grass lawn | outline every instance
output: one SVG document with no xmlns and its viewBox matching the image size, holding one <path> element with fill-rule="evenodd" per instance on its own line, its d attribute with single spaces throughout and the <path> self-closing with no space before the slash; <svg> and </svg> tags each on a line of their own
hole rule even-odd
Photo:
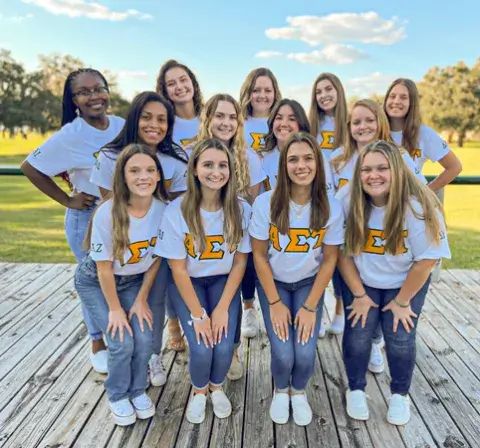
<svg viewBox="0 0 480 448">
<path fill-rule="evenodd" d="M 0 261 L 17 262 L 45 262 L 58 263 L 75 261 L 65 241 L 63 226 L 64 209 L 59 205 L 39 192 L 22 176 L 0 176 Z M 446 188 L 445 203 L 450 244 L 452 251 L 452 260 L 446 260 L 442 266 L 449 268 L 480 269 L 480 185 L 478 186 L 450 186 Z M 13 140 L 0 138 L 0 164 L 20 164 L 27 154 L 38 146 L 45 139 L 40 136 L 33 136 L 27 140 L 18 137 Z M 463 149 L 453 148 L 464 164 L 463 175 L 480 175 L 480 142 L 468 142 Z M 428 163 L 425 167 L 425 174 L 437 174 L 441 167 Z"/>
</svg>

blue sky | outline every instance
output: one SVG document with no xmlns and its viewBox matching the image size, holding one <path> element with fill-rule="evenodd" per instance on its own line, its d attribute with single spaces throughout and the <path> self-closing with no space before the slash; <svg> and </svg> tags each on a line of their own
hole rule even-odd
<svg viewBox="0 0 480 448">
<path fill-rule="evenodd" d="M 430 0 L 409 0 L 397 3 L 374 0 L 363 2 L 344 0 L 331 7 L 328 2 L 309 0 L 281 1 L 255 0 L 229 1 L 208 0 L 204 1 L 185 0 L 181 2 L 145 0 L 0 0 L 0 48 L 11 49 L 13 57 L 32 69 L 36 67 L 38 54 L 69 53 L 95 68 L 109 70 L 117 74 L 122 92 L 130 99 L 136 92 L 154 88 L 159 67 L 167 58 L 175 58 L 191 67 L 198 76 L 206 98 L 215 93 L 228 92 L 237 97 L 242 81 L 250 70 L 259 66 L 266 66 L 272 69 L 278 78 L 283 95 L 293 97 L 306 104 L 313 79 L 322 71 L 331 71 L 340 77 L 349 95 L 367 95 L 373 91 L 382 92 L 394 78 L 401 76 L 419 80 L 430 67 L 450 65 L 462 60 L 470 65 L 480 56 L 480 33 L 479 29 L 480 5 L 479 0 L 466 0 L 433 5 Z"/>
</svg>

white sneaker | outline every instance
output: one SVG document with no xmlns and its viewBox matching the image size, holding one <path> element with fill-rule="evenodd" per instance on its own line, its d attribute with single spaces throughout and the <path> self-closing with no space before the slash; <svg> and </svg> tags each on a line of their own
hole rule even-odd
<svg viewBox="0 0 480 448">
<path fill-rule="evenodd" d="M 214 415 L 218 418 L 226 418 L 230 416 L 232 411 L 232 407 L 230 401 L 222 389 L 217 389 L 210 393 L 210 397 L 212 402 Z"/>
<path fill-rule="evenodd" d="M 99 373 L 106 374 L 108 373 L 108 350 L 102 350 L 94 354 L 91 351 L 89 355 L 90 361 L 94 370 Z"/>
<path fill-rule="evenodd" d="M 344 332 L 345 320 L 344 314 L 340 315 L 335 315 L 330 327 L 326 330 L 330 333 L 337 335 L 341 334 Z"/>
<path fill-rule="evenodd" d="M 188 405 L 186 413 L 186 417 L 189 422 L 195 424 L 199 424 L 203 422 L 205 418 L 206 398 L 206 394 L 195 394 L 191 399 Z"/>
<path fill-rule="evenodd" d="M 288 393 L 284 392 L 279 392 L 275 391 L 271 404 L 270 409 L 270 416 L 273 421 L 278 424 L 285 424 L 289 421 L 290 407 L 290 397 Z"/>
<path fill-rule="evenodd" d="M 235 381 L 243 377 L 243 365 L 239 359 L 238 355 L 234 353 L 230 367 L 227 373 L 227 378 L 232 381 Z"/>
<path fill-rule="evenodd" d="M 151 400 L 146 393 L 144 393 L 132 399 L 131 401 L 136 414 L 137 418 L 142 419 L 147 419 L 153 417 L 155 414 L 155 406 Z"/>
<path fill-rule="evenodd" d="M 368 366 L 368 370 L 374 373 L 381 373 L 385 370 L 384 360 L 380 344 L 372 343 L 371 351 Z"/>
<path fill-rule="evenodd" d="M 300 394 L 291 394 L 291 401 L 293 412 L 293 416 L 295 423 L 299 426 L 305 426 L 309 424 L 312 420 L 312 411 L 305 393 Z"/>
<path fill-rule="evenodd" d="M 150 383 L 154 386 L 162 386 L 166 383 L 167 377 L 166 373 L 162 364 L 162 355 L 152 354 L 149 361 L 149 375 Z"/>
<path fill-rule="evenodd" d="M 109 407 L 115 423 L 120 426 L 127 426 L 136 423 L 136 414 L 134 409 L 130 401 L 126 398 L 118 401 L 114 402 L 109 401 Z"/>
<path fill-rule="evenodd" d="M 258 323 L 256 310 L 254 308 L 244 309 L 243 311 L 241 327 L 241 333 L 243 337 L 249 338 L 253 338 L 257 336 L 258 328 Z"/>
<path fill-rule="evenodd" d="M 387 416 L 387 421 L 394 425 L 403 425 L 407 424 L 410 419 L 410 401 L 408 396 L 404 396 L 397 394 L 393 394 L 389 400 L 389 406 Z"/>
<path fill-rule="evenodd" d="M 320 327 L 319 331 L 318 338 L 322 339 L 324 338 L 326 334 L 326 330 L 325 325 L 323 318 L 322 318 L 320 323 Z"/>
<path fill-rule="evenodd" d="M 367 401 L 365 392 L 358 390 L 351 391 L 347 389 L 346 396 L 347 410 L 347 414 L 352 418 L 356 420 L 367 420 L 369 417 L 369 413 Z"/>
</svg>

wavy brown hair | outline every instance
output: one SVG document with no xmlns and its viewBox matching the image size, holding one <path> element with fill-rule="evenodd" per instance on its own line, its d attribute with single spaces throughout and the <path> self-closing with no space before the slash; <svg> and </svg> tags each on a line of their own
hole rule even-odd
<svg viewBox="0 0 480 448">
<path fill-rule="evenodd" d="M 243 211 L 240 206 L 236 185 L 235 172 L 233 168 L 234 162 L 232 154 L 218 138 L 209 138 L 197 142 L 189 159 L 187 173 L 187 190 L 181 204 L 181 210 L 189 231 L 193 238 L 196 250 L 202 252 L 205 250 L 205 232 L 201 215 L 200 208 L 202 197 L 201 183 L 195 173 L 200 156 L 208 149 L 213 149 L 224 152 L 227 157 L 230 173 L 230 177 L 226 185 L 222 187 L 220 195 L 224 214 L 223 233 L 224 238 L 227 244 L 230 249 L 235 248 L 241 241 L 243 234 L 242 225 Z"/>
<path fill-rule="evenodd" d="M 175 109 L 175 104 L 171 100 L 168 95 L 165 81 L 166 73 L 171 69 L 176 68 L 180 68 L 184 70 L 187 74 L 191 80 L 194 90 L 193 100 L 195 113 L 196 116 L 199 116 L 201 112 L 204 105 L 203 98 L 199 83 L 196 76 L 190 68 L 185 65 L 180 63 L 174 59 L 170 59 L 165 62 L 160 69 L 156 82 L 156 92 L 161 95 L 172 103 L 172 104 Z"/>
<path fill-rule="evenodd" d="M 359 156 L 355 166 L 350 193 L 350 207 L 346 222 L 345 243 L 345 253 L 350 256 L 359 254 L 363 251 L 369 237 L 368 224 L 372 209 L 372 205 L 369 195 L 363 190 L 361 178 L 361 168 L 366 155 L 370 153 L 380 153 L 386 158 L 389 164 L 391 176 L 391 182 L 383 225 L 384 233 L 386 238 L 385 251 L 390 254 L 395 255 L 401 253 L 403 247 L 405 222 L 408 209 L 410 209 L 416 218 L 425 221 L 427 238 L 438 243 L 440 238 L 441 225 L 437 215 L 437 209 L 443 214 L 442 206 L 434 192 L 420 181 L 404 162 L 398 147 L 392 142 L 382 140 L 369 143 Z M 412 207 L 412 199 L 416 199 L 422 207 L 421 215 Z"/>
<path fill-rule="evenodd" d="M 244 119 L 248 119 L 253 113 L 253 109 L 251 103 L 251 96 L 257 79 L 262 76 L 268 77 L 272 82 L 274 93 L 274 101 L 272 107 L 273 108 L 278 101 L 282 98 L 278 82 L 272 71 L 268 68 L 260 67 L 249 72 L 242 85 L 240 91 L 240 106 Z"/>
<path fill-rule="evenodd" d="M 244 136 L 243 117 L 238 103 L 230 94 L 216 94 L 208 100 L 201 114 L 199 131 L 198 136 L 198 140 L 202 140 L 214 137 L 211 127 L 211 123 L 220 101 L 225 101 L 231 103 L 234 107 L 237 117 L 237 131 L 229 143 L 228 148 L 233 154 L 235 162 L 235 170 L 238 192 L 242 196 L 248 196 L 250 188 L 250 179 L 249 166 L 246 151 L 246 145 Z"/>
<path fill-rule="evenodd" d="M 335 129 L 334 143 L 335 147 L 341 146 L 346 139 L 348 134 L 347 117 L 347 104 L 345 92 L 342 84 L 340 80 L 335 74 L 325 72 L 327 73 L 321 73 L 315 80 L 312 88 L 311 99 L 311 103 L 309 113 L 309 118 L 311 133 L 316 137 L 325 118 L 325 113 L 318 104 L 316 98 L 316 94 L 317 84 L 321 81 L 325 79 L 329 80 L 337 92 L 337 103 L 334 109 Z"/>
<path fill-rule="evenodd" d="M 388 114 L 386 105 L 392 89 L 397 85 L 402 85 L 406 87 L 408 91 L 410 105 L 405 119 L 402 138 L 402 146 L 406 148 L 408 152 L 412 155 L 415 149 L 418 149 L 420 132 L 420 129 L 422 122 L 420 110 L 420 96 L 415 82 L 406 78 L 399 78 L 394 80 L 387 90 L 383 104 L 383 109 L 389 121 L 391 120 Z"/>
<path fill-rule="evenodd" d="M 273 192 L 270 205 L 271 209 L 271 222 L 276 225 L 280 233 L 287 234 L 290 226 L 289 217 L 290 205 L 292 182 L 288 174 L 287 167 L 287 161 L 289 149 L 294 143 L 305 143 L 312 149 L 316 164 L 316 173 L 311 186 L 310 228 L 314 230 L 319 230 L 325 227 L 330 217 L 330 209 L 326 186 L 325 171 L 323 160 L 322 153 L 315 138 L 310 134 L 306 132 L 298 132 L 291 135 L 287 141 L 284 149 L 280 154 L 277 184 Z"/>
<path fill-rule="evenodd" d="M 114 172 L 112 190 L 104 199 L 96 210 L 105 202 L 112 201 L 111 215 L 113 230 L 113 258 L 121 261 L 128 247 L 129 241 L 129 236 L 130 218 L 128 212 L 128 208 L 131 194 L 125 178 L 125 168 L 128 161 L 134 156 L 138 154 L 144 154 L 148 156 L 153 160 L 160 175 L 160 179 L 152 196 L 166 203 L 168 202 L 168 193 L 165 185 L 162 167 L 159 160 L 154 152 L 143 144 L 135 143 L 127 145 L 119 156 L 116 163 Z M 84 250 L 90 249 L 92 228 L 92 225 L 95 214 L 94 212 L 91 217 L 84 242 Z"/>
</svg>

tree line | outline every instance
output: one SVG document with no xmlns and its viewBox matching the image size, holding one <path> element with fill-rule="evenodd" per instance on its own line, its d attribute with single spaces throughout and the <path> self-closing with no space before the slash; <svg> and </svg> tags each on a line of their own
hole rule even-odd
<svg viewBox="0 0 480 448">
<path fill-rule="evenodd" d="M 0 130 L 11 135 L 26 129 L 43 133 L 60 128 L 61 112 L 61 102 L 64 81 L 68 73 L 78 68 L 86 66 L 83 61 L 70 55 L 51 54 L 39 56 L 39 69 L 29 72 L 23 64 L 15 60 L 8 50 L 0 49 Z M 430 125 L 440 132 L 446 133 L 450 142 L 456 137 L 460 148 L 469 133 L 480 132 L 480 58 L 470 67 L 462 61 L 453 66 L 430 68 L 417 84 L 420 92 L 422 117 L 425 123 Z M 111 92 L 111 105 L 112 113 L 125 117 L 130 102 L 122 97 L 118 90 L 116 76 L 107 70 L 101 70 L 109 81 Z M 382 95 L 375 94 L 370 97 L 382 104 L 383 100 Z M 349 105 L 360 98 L 349 97 Z"/>
</svg>

